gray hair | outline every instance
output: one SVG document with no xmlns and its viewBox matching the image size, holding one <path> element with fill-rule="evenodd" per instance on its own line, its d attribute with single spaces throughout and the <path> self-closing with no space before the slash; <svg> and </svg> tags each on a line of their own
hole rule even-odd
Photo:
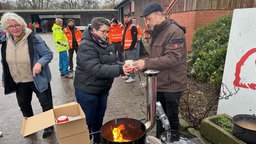
<svg viewBox="0 0 256 144">
<path fill-rule="evenodd" d="M 5 12 L 1 18 L 2 29 L 7 32 L 8 32 L 8 25 L 9 27 L 8 22 L 8 20 L 13 20 L 15 21 L 22 26 L 23 26 L 23 29 L 27 27 L 27 25 L 24 19 L 20 16 L 15 13 L 7 12 L 6 13 Z"/>
<path fill-rule="evenodd" d="M 105 24 L 105 25 L 110 26 L 110 21 L 107 19 L 103 17 L 97 17 L 93 18 L 91 23 L 91 27 L 97 29 L 95 30 L 99 30 L 101 26 Z"/>
</svg>

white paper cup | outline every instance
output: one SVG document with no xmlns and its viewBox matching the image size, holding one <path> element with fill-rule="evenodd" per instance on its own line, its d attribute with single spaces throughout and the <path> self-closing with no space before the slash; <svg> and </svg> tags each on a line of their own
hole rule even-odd
<svg viewBox="0 0 256 144">
<path fill-rule="evenodd" d="M 134 69 L 133 60 L 125 60 L 125 64 L 129 64 L 132 68 L 132 72 L 134 72 Z"/>
<path fill-rule="evenodd" d="M 132 68 L 133 66 L 133 60 L 125 60 L 125 64 L 129 64 Z"/>
</svg>

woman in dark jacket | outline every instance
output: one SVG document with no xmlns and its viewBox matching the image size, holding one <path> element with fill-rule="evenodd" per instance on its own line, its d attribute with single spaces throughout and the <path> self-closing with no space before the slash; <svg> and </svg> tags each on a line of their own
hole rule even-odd
<svg viewBox="0 0 256 144">
<path fill-rule="evenodd" d="M 77 57 L 77 67 L 76 67 L 74 83 L 75 89 L 75 93 L 77 101 L 81 106 L 86 116 L 86 121 L 89 128 L 90 133 L 94 133 L 93 138 L 94 143 L 100 143 L 101 141 L 100 133 L 99 132 L 101 128 L 106 108 L 108 95 L 113 82 L 114 78 L 119 76 L 130 71 L 131 70 L 130 66 L 126 65 L 121 65 L 117 64 L 117 58 L 111 45 L 106 41 L 109 30 L 110 22 L 105 18 L 101 17 L 97 17 L 92 20 L 91 24 L 85 32 L 83 33 L 82 42 L 78 50 Z"/>
<path fill-rule="evenodd" d="M 41 38 L 39 35 L 34 33 L 31 29 L 27 28 L 27 25 L 23 18 L 14 13 L 6 13 L 2 16 L 1 21 L 3 28 L 6 32 L 6 35 L 3 41 L 1 52 L 2 60 L 1 60 L 3 69 L 2 82 L 4 89 L 5 94 L 16 92 L 17 101 L 21 111 L 24 117 L 28 117 L 33 116 L 33 112 L 31 104 L 32 96 L 33 91 L 39 100 L 40 104 L 44 112 L 53 108 L 51 88 L 50 84 L 51 76 L 50 69 L 48 65 L 53 57 L 53 53 Z M 43 134 L 43 138 L 50 136 L 53 130 L 53 126 L 45 129 Z"/>
</svg>

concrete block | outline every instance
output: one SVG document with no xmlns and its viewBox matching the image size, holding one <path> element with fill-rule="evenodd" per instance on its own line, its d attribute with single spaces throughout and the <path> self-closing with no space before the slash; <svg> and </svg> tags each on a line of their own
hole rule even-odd
<svg viewBox="0 0 256 144">
<path fill-rule="evenodd" d="M 219 114 L 217 115 L 211 116 L 207 118 L 203 119 L 200 128 L 200 132 L 203 137 L 214 144 L 247 144 L 245 143 L 234 136 L 225 130 L 214 123 L 218 118 L 222 117 L 226 117 L 232 119 L 231 117 L 225 114 Z"/>
</svg>

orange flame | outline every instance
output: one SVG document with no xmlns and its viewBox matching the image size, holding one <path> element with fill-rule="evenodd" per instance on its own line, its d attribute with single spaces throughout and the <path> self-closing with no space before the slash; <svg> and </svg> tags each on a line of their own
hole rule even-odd
<svg viewBox="0 0 256 144">
<path fill-rule="evenodd" d="M 125 128 L 126 127 L 122 124 L 120 125 L 116 128 L 115 127 L 112 131 L 113 137 L 114 142 L 129 142 L 129 140 L 124 139 L 122 134 L 121 131 L 123 131 Z"/>
</svg>

